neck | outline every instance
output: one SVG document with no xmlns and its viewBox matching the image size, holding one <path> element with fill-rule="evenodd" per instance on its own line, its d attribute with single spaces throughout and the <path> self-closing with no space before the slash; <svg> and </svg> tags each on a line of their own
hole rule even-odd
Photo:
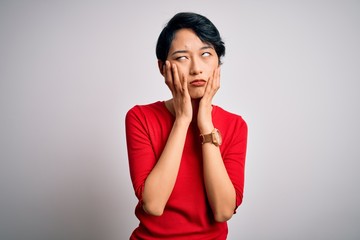
<svg viewBox="0 0 360 240">
<path fill-rule="evenodd" d="M 199 105 L 201 98 L 197 99 L 193 99 L 191 100 L 193 112 L 193 120 L 195 120 L 196 119 L 199 107 Z M 173 99 L 170 99 L 165 101 L 165 105 L 169 112 L 174 116 L 175 116 L 175 112 L 173 106 Z"/>
<path fill-rule="evenodd" d="M 192 99 L 191 102 L 192 102 L 193 116 L 197 116 L 198 111 L 199 107 L 199 105 L 201 98 L 197 99 Z"/>
</svg>

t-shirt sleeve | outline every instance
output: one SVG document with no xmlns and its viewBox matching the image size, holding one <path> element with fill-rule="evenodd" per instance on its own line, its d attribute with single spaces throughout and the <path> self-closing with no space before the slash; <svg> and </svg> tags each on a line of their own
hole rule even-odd
<svg viewBox="0 0 360 240">
<path fill-rule="evenodd" d="M 127 146 L 129 165 L 130 174 L 132 182 L 136 197 L 142 202 L 142 194 L 144 187 L 145 181 L 147 177 L 156 163 L 156 159 L 152 147 L 149 135 L 145 114 L 142 112 L 140 107 L 136 106 L 131 109 L 127 112 L 125 119 L 125 125 Z"/>
<path fill-rule="evenodd" d="M 226 168 L 230 178 L 234 186 L 236 193 L 236 206 L 235 210 L 242 202 L 243 196 L 245 168 L 245 163 L 247 143 L 247 136 L 248 130 L 246 122 L 240 117 L 234 127 L 234 131 L 229 135 L 224 137 L 228 138 L 227 144 L 228 144 L 227 148 L 224 154 L 223 159 Z"/>
</svg>

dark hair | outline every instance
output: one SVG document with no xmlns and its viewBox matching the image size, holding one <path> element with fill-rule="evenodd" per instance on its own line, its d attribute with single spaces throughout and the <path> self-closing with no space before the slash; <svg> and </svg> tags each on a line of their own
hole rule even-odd
<svg viewBox="0 0 360 240">
<path fill-rule="evenodd" d="M 162 31 L 159 36 L 156 47 L 156 55 L 158 60 L 165 62 L 167 58 L 171 44 L 174 38 L 177 31 L 184 28 L 192 29 L 199 38 L 203 42 L 211 44 L 214 48 L 219 58 L 219 63 L 221 62 L 220 58 L 225 55 L 225 47 L 224 43 L 221 38 L 219 32 L 213 23 L 207 18 L 199 14 L 194 13 L 190 12 L 180 12 L 175 15 L 167 24 Z"/>
</svg>

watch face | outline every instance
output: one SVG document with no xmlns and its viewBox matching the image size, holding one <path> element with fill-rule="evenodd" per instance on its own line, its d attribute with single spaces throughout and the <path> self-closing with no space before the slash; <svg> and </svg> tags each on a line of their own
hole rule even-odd
<svg viewBox="0 0 360 240">
<path fill-rule="evenodd" d="M 220 131 L 218 129 L 214 129 L 216 130 L 213 132 L 213 143 L 217 146 L 221 145 L 222 143 L 222 137 Z"/>
</svg>

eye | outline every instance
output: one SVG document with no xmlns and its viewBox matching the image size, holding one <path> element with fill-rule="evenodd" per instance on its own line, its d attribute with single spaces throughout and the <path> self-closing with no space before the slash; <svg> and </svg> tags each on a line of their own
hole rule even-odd
<svg viewBox="0 0 360 240">
<path fill-rule="evenodd" d="M 175 58 L 177 59 L 175 60 L 186 60 L 188 58 L 185 56 L 180 56 Z"/>
<path fill-rule="evenodd" d="M 211 56 L 211 53 L 209 52 L 205 52 L 201 54 L 203 55 L 201 56 L 206 57 Z"/>
</svg>

